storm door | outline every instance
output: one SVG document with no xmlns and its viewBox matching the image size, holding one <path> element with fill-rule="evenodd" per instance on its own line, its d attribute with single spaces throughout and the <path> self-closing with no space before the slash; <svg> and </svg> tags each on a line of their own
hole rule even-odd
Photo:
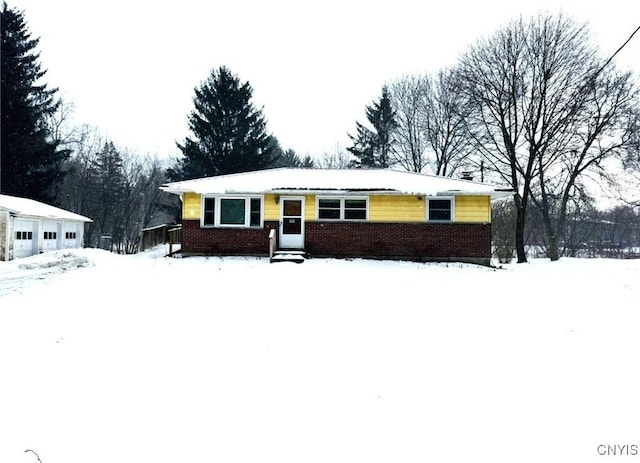
<svg viewBox="0 0 640 463">
<path fill-rule="evenodd" d="M 287 249 L 303 249 L 304 245 L 304 198 L 300 197 L 283 197 L 280 199 L 281 213 L 279 240 L 279 247 Z"/>
</svg>

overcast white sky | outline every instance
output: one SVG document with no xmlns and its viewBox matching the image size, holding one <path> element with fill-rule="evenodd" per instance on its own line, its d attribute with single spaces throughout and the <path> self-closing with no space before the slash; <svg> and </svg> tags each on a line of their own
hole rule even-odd
<svg viewBox="0 0 640 463">
<path fill-rule="evenodd" d="M 590 24 L 594 40 L 607 55 L 614 52 L 640 24 L 640 2 L 632 0 L 587 1 L 583 0 L 531 0 L 527 2 L 447 0 L 436 2 L 403 0 L 381 1 L 326 0 L 317 2 L 279 0 L 173 1 L 110 0 L 105 1 L 55 0 L 10 0 L 7 5 L 23 10 L 31 33 L 40 37 L 41 64 L 48 70 L 46 82 L 59 88 L 66 100 L 75 104 L 75 122 L 94 125 L 121 147 L 163 157 L 178 154 L 175 144 L 188 134 L 187 117 L 192 107 L 193 90 L 216 68 L 224 64 L 254 88 L 254 102 L 264 109 L 269 131 L 277 137 L 284 148 L 294 148 L 299 155 L 316 155 L 333 150 L 337 143 L 348 146 L 347 134 L 355 131 L 355 120 L 364 120 L 364 107 L 379 96 L 382 85 L 404 74 L 430 72 L 454 64 L 459 54 L 481 36 L 488 35 L 520 14 L 527 17 L 540 11 L 564 12 Z M 640 34 L 636 35 L 617 60 L 620 66 L 640 71 Z"/>
</svg>

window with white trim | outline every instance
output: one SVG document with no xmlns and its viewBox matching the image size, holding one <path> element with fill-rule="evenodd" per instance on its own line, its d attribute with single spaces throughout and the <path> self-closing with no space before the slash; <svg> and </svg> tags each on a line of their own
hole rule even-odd
<svg viewBox="0 0 640 463">
<path fill-rule="evenodd" d="M 317 211 L 318 220 L 347 221 L 366 221 L 368 218 L 368 199 L 365 197 L 344 197 L 340 198 L 332 197 L 318 198 L 317 203 Z"/>
<path fill-rule="evenodd" d="M 263 227 L 262 214 L 262 207 L 263 201 L 261 197 L 229 196 L 211 196 L 209 197 L 204 197 L 202 203 L 202 218 L 201 225 L 204 227 Z"/>
<path fill-rule="evenodd" d="M 428 199 L 428 215 L 427 220 L 430 222 L 453 222 L 453 198 L 447 198 L 435 197 Z"/>
</svg>

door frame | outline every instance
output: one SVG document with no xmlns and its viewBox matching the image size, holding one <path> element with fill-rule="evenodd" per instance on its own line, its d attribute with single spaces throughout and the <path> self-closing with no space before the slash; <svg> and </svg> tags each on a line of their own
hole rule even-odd
<svg viewBox="0 0 640 463">
<path fill-rule="evenodd" d="M 278 238 L 279 247 L 293 249 L 303 249 L 305 241 L 305 196 L 280 196 L 280 209 L 279 232 Z M 285 235 L 288 237 L 283 240 L 283 227 L 285 218 L 284 213 L 284 203 L 288 200 L 299 200 L 301 204 L 301 211 L 300 215 L 301 225 L 301 229 L 299 239 L 292 243 L 287 241 L 288 238 L 299 235 Z"/>
</svg>

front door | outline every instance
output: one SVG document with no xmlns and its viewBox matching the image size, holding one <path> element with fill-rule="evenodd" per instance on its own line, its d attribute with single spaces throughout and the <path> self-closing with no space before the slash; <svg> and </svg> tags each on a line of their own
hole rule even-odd
<svg viewBox="0 0 640 463">
<path fill-rule="evenodd" d="M 281 215 L 279 235 L 279 247 L 287 249 L 304 249 L 304 197 L 282 197 L 280 201 L 281 208 Z"/>
</svg>

